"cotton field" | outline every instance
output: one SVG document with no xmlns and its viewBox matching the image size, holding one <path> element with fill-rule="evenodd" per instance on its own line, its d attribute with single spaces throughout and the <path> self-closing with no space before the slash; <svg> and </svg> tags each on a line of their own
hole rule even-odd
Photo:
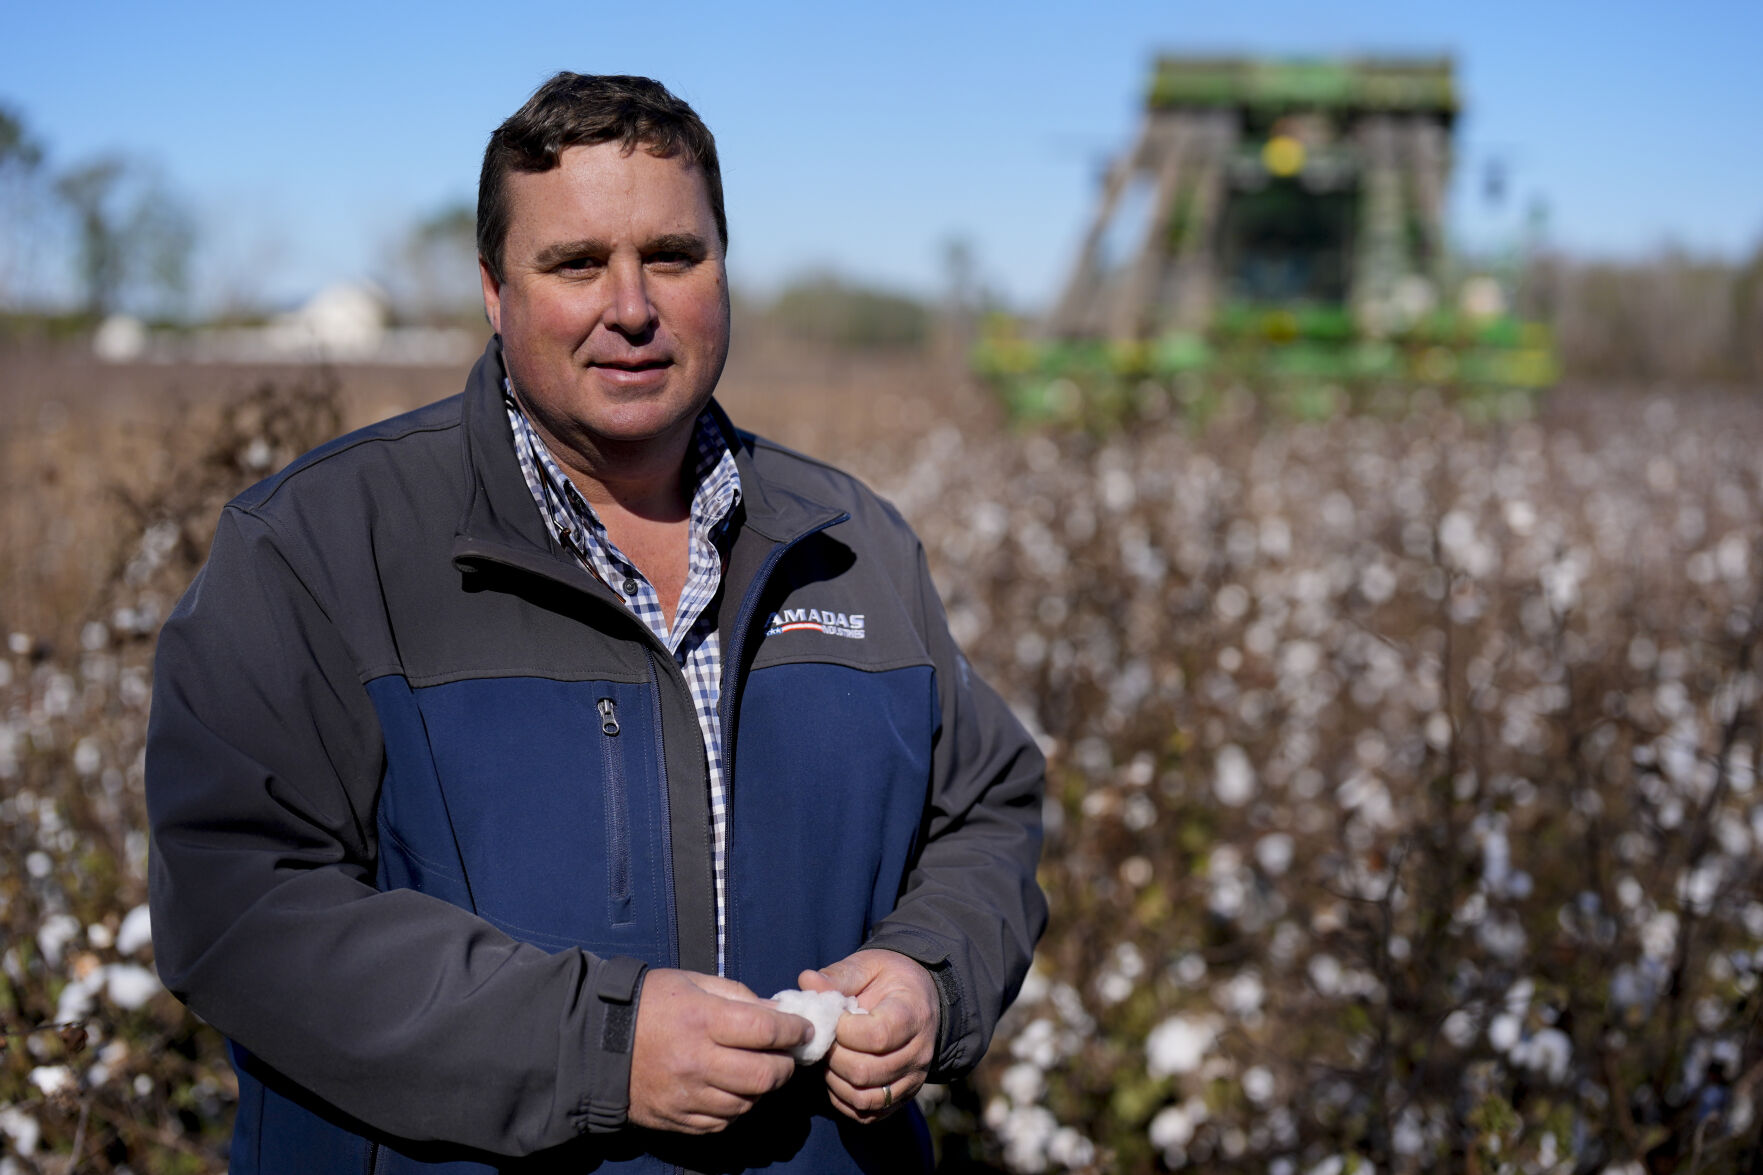
<svg viewBox="0 0 1763 1175">
<path fill-rule="evenodd" d="M 1285 1173 L 1739 1171 L 1761 1160 L 1763 893 L 1757 646 L 1763 619 L 1763 404 L 1726 395 L 1562 394 L 1538 418 L 1477 425 L 1421 394 L 1406 411 L 1304 424 L 1268 418 L 1240 393 L 1204 426 L 1165 413 L 1116 436 L 1023 432 L 899 411 L 893 433 L 864 435 L 827 454 L 869 477 L 920 529 L 956 635 L 1050 755 L 1043 881 L 1054 923 L 988 1058 L 974 1079 L 923 1093 L 947 1170 Z M 198 562 L 220 501 L 338 427 L 333 388 L 264 388 L 178 444 L 166 470 L 120 511 L 122 540 L 67 639 L 9 630 L 0 668 L 0 1173 L 222 1170 L 233 1088 L 219 1041 L 160 988 L 151 970 L 140 771 L 153 633 Z"/>
<path fill-rule="evenodd" d="M 1443 407 L 1306 425 L 1259 422 L 1249 405 L 1203 433 L 1166 421 L 1114 438 L 1035 436 L 974 440 L 946 430 L 872 474 L 919 525 L 963 645 L 1040 736 L 1052 760 L 1043 882 L 1054 900 L 1054 925 L 969 1108 L 1009 1170 L 1598 1171 L 1639 1159 L 1648 1170 L 1734 1170 L 1755 1160 L 1763 1041 L 1755 991 L 1763 960 L 1763 796 L 1755 793 L 1763 460 L 1747 436 L 1750 402 L 1659 397 L 1570 400 L 1539 421 L 1472 427 Z M 937 1111 L 952 1128 L 964 1114 L 949 1097 Z"/>
</svg>

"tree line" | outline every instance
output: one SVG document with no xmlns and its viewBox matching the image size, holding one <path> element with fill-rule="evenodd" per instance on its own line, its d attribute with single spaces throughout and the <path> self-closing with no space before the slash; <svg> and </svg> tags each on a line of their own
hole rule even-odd
<svg viewBox="0 0 1763 1175">
<path fill-rule="evenodd" d="M 197 238 L 196 218 L 150 163 L 121 153 L 101 153 L 56 167 L 47 148 L 14 110 L 0 106 L 0 196 L 7 226 L 0 254 L 0 302 L 16 308 L 45 301 L 45 287 L 56 285 L 37 262 L 44 245 L 70 247 L 72 300 L 80 315 L 95 319 L 124 308 L 163 314 L 176 308 L 187 293 L 191 259 Z"/>
</svg>

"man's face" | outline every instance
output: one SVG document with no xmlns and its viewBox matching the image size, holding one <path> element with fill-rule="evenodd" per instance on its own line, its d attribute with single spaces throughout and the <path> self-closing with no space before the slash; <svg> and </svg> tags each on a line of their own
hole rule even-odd
<svg viewBox="0 0 1763 1175">
<path fill-rule="evenodd" d="M 617 142 L 566 148 L 557 167 L 542 173 L 512 172 L 506 179 L 510 213 L 500 282 L 480 265 L 488 317 L 502 338 L 505 362 L 522 403 L 564 464 L 578 465 L 572 455 L 592 461 L 618 450 L 685 437 L 719 380 L 729 344 L 729 301 L 724 255 L 701 174 L 682 157 L 657 157 L 640 147 L 626 154 Z"/>
</svg>

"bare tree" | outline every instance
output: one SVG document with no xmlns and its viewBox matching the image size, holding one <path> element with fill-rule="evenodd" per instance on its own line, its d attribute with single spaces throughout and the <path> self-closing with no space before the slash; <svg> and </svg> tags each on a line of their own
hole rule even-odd
<svg viewBox="0 0 1763 1175">
<path fill-rule="evenodd" d="M 150 167 L 122 156 L 104 155 L 76 165 L 58 178 L 54 188 L 74 220 L 82 310 L 95 317 L 110 313 L 126 303 L 163 305 L 184 292 L 195 235 L 194 221 L 183 205 L 159 180 Z"/>
<path fill-rule="evenodd" d="M 0 302 L 14 303 L 21 295 L 37 235 L 32 229 L 36 216 L 45 151 L 16 111 L 0 106 L 0 223 L 5 229 L 0 235 Z"/>
<path fill-rule="evenodd" d="M 477 264 L 475 207 L 466 200 L 441 207 L 412 226 L 393 251 L 388 263 L 389 272 L 382 284 L 390 293 L 396 314 L 405 321 L 430 324 L 477 324 L 482 322 L 482 306 Z"/>
</svg>

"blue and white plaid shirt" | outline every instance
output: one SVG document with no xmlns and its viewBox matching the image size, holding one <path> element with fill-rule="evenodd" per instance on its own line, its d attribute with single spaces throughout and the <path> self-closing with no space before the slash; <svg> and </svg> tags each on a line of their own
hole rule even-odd
<svg viewBox="0 0 1763 1175">
<path fill-rule="evenodd" d="M 576 555 L 583 565 L 622 598 L 631 612 L 671 651 L 690 688 L 707 755 L 712 829 L 718 973 L 725 971 L 725 890 L 727 798 L 719 711 L 721 664 L 720 641 L 712 603 L 720 591 L 727 526 L 742 489 L 732 451 L 708 408 L 696 422 L 688 574 L 670 629 L 657 593 L 638 568 L 613 543 L 595 512 L 559 467 L 515 399 L 511 384 L 504 382 L 505 403 L 519 463 L 529 489 L 549 529 Z"/>
</svg>

